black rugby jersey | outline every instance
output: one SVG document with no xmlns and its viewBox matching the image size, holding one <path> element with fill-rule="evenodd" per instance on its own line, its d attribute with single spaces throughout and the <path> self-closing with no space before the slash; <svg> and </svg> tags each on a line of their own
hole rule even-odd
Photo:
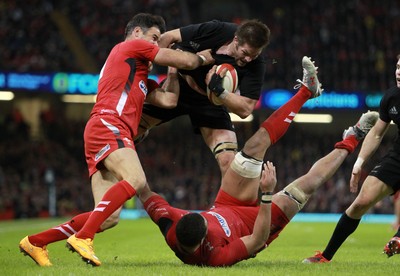
<svg viewBox="0 0 400 276">
<path fill-rule="evenodd" d="M 266 63 L 265 58 L 262 53 L 257 59 L 252 61 L 244 67 L 240 67 L 235 64 L 234 58 L 221 54 L 216 54 L 216 51 L 222 46 L 231 42 L 237 29 L 237 24 L 214 20 L 208 22 L 190 25 L 180 28 L 182 40 L 182 42 L 176 44 L 175 47 L 187 51 L 194 53 L 207 49 L 212 49 L 212 54 L 215 61 L 215 65 L 226 63 L 232 64 L 235 68 L 238 74 L 239 82 L 240 95 L 253 99 L 258 100 L 260 96 L 266 70 Z M 181 73 L 192 76 L 200 87 L 206 92 L 205 76 L 213 65 L 208 66 L 202 66 L 194 70 L 180 70 Z"/>
</svg>

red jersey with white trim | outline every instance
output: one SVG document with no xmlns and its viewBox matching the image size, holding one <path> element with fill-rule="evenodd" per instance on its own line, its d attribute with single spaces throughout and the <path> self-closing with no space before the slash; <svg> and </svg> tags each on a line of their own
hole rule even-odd
<svg viewBox="0 0 400 276">
<path fill-rule="evenodd" d="M 90 115 L 111 115 L 119 117 L 129 129 L 133 137 L 137 134 L 137 130 L 141 115 L 144 101 L 148 92 L 147 83 L 149 61 L 153 61 L 160 47 L 142 39 L 136 39 L 122 42 L 114 46 L 109 55 L 101 71 L 98 86 L 97 100 Z"/>
<path fill-rule="evenodd" d="M 229 266 L 254 256 L 249 255 L 243 242 L 240 238 L 251 234 L 253 228 L 246 225 L 240 216 L 228 206 L 217 207 L 201 213 L 208 222 L 208 232 L 206 237 L 195 253 L 190 255 L 182 253 L 178 248 L 176 236 L 176 225 L 180 218 L 189 212 L 184 210 L 172 207 L 165 199 L 158 195 L 154 195 L 144 203 L 144 207 L 151 218 L 159 227 L 165 238 L 167 243 L 181 261 L 187 264 L 210 266 Z"/>
</svg>

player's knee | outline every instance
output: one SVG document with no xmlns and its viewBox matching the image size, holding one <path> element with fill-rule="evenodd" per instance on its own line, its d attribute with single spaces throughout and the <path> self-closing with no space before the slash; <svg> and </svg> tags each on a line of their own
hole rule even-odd
<svg viewBox="0 0 400 276">
<path fill-rule="evenodd" d="M 145 176 L 141 177 L 138 177 L 133 181 L 130 182 L 128 181 L 131 185 L 138 193 L 142 191 L 146 185 L 147 181 Z"/>
<path fill-rule="evenodd" d="M 147 180 L 145 175 L 144 172 L 143 173 L 134 175 L 132 174 L 126 175 L 123 179 L 137 192 L 135 193 L 139 193 L 143 190 L 147 183 Z"/>
<path fill-rule="evenodd" d="M 362 201 L 358 199 L 356 199 L 346 211 L 347 215 L 353 218 L 359 218 L 363 216 L 369 209 L 371 204 L 368 204 L 368 202 Z"/>
<path fill-rule="evenodd" d="M 311 195 L 307 194 L 302 190 L 298 188 L 295 182 L 293 182 L 287 186 L 281 191 L 277 194 L 279 195 L 286 196 L 292 200 L 297 204 L 299 210 L 301 210 L 302 209 L 309 199 Z"/>
<path fill-rule="evenodd" d="M 238 152 L 235 156 L 234 160 L 231 163 L 231 169 L 233 170 L 240 175 L 247 178 L 255 178 L 259 177 L 261 172 L 262 168 L 263 161 L 255 159 L 251 157 L 247 156 L 241 152 Z"/>
</svg>

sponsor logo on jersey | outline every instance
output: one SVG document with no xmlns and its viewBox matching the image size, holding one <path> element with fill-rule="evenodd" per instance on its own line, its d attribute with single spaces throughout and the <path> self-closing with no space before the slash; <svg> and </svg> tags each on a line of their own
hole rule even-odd
<svg viewBox="0 0 400 276">
<path fill-rule="evenodd" d="M 108 144 L 102 148 L 95 156 L 95 161 L 98 161 L 109 149 L 110 151 L 110 145 Z"/>
<path fill-rule="evenodd" d="M 391 107 L 389 110 L 389 114 L 397 115 L 398 113 L 398 112 L 395 106 Z"/>
<path fill-rule="evenodd" d="M 212 251 L 214 248 L 211 244 L 211 242 L 207 241 L 207 244 L 206 242 L 205 246 L 208 251 Z"/>
<path fill-rule="evenodd" d="M 231 231 L 225 218 L 219 214 L 215 212 L 209 211 L 208 213 L 212 215 L 217 218 L 217 219 L 225 233 L 227 237 L 230 237 L 231 235 Z"/>
<path fill-rule="evenodd" d="M 147 95 L 148 91 L 147 87 L 144 81 L 142 79 L 139 83 L 139 87 L 145 96 Z"/>
<path fill-rule="evenodd" d="M 378 165 L 374 167 L 372 171 L 371 169 L 371 173 L 377 173 L 381 166 L 382 165 Z"/>
<path fill-rule="evenodd" d="M 199 49 L 200 45 L 201 44 L 191 41 L 189 43 L 192 48 L 197 51 Z"/>
</svg>

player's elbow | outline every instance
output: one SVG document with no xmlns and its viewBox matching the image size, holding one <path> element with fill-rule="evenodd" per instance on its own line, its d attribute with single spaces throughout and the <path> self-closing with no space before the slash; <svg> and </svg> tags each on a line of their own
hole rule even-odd
<svg viewBox="0 0 400 276">
<path fill-rule="evenodd" d="M 178 102 L 178 95 L 175 94 L 167 91 L 164 92 L 166 93 L 164 93 L 157 98 L 156 103 L 155 105 L 162 108 L 167 109 L 171 109 L 176 107 Z"/>
<path fill-rule="evenodd" d="M 267 238 L 257 237 L 259 238 L 254 238 L 253 241 L 252 245 L 249 249 L 248 247 L 249 254 L 255 254 L 260 251 L 266 247 L 266 244 L 268 237 Z"/>
<path fill-rule="evenodd" d="M 162 107 L 166 109 L 171 109 L 176 107 L 177 105 L 177 99 L 175 99 L 169 98 L 165 100 L 162 105 L 163 105 Z"/>
<path fill-rule="evenodd" d="M 183 62 L 180 67 L 181 68 L 187 70 L 191 70 L 195 69 L 199 66 L 199 62 L 198 59 L 186 58 L 183 61 Z"/>
<path fill-rule="evenodd" d="M 244 109 L 243 109 L 237 112 L 236 115 L 237 115 L 242 119 L 244 119 L 251 115 L 253 110 L 252 109 L 248 109 L 246 108 Z"/>
</svg>

